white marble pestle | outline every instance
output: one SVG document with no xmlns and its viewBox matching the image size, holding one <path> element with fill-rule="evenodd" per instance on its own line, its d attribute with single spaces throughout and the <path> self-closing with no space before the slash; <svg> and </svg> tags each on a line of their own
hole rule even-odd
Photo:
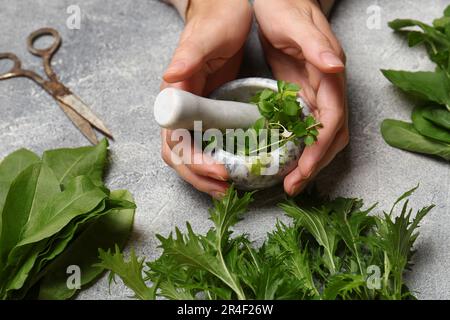
<svg viewBox="0 0 450 320">
<path fill-rule="evenodd" d="M 154 115 L 155 119 L 160 126 L 165 128 L 172 129 L 184 128 L 192 131 L 194 127 L 194 121 L 202 121 L 202 129 L 205 130 L 212 128 L 223 130 L 227 129 L 244 128 L 248 128 L 257 120 L 261 117 L 258 108 L 253 104 L 231 101 L 217 100 L 201 97 L 179 89 L 173 88 L 167 88 L 160 92 L 155 101 L 154 106 Z"/>
</svg>

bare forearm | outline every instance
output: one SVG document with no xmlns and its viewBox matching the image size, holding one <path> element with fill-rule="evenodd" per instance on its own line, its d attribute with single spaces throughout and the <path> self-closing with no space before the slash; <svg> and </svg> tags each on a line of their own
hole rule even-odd
<svg viewBox="0 0 450 320">
<path fill-rule="evenodd" d="M 188 11 L 188 9 L 192 0 L 162 0 L 172 5 L 176 8 L 180 15 L 184 20 L 186 20 L 186 16 Z M 318 0 L 320 6 L 325 14 L 328 15 L 330 12 L 336 0 Z"/>
</svg>

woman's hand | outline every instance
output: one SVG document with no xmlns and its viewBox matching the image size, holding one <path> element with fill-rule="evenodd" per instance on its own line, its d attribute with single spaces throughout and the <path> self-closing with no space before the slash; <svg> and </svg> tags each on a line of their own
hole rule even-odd
<svg viewBox="0 0 450 320">
<path fill-rule="evenodd" d="M 296 168 L 284 180 L 285 191 L 290 195 L 294 195 L 300 192 L 313 177 L 324 167 L 348 144 L 349 138 L 345 89 L 345 55 L 339 43 L 335 37 L 327 20 L 316 1 L 310 0 L 255 0 L 254 8 L 259 27 L 261 39 L 267 60 L 271 67 L 275 78 L 300 84 L 302 88 L 301 94 L 308 102 L 316 119 L 322 123 L 323 127 L 319 131 L 318 141 L 313 145 L 305 149 Z"/>
<path fill-rule="evenodd" d="M 212 1 L 192 0 L 186 16 L 186 25 L 170 64 L 163 77 L 161 88 L 172 86 L 200 95 L 206 95 L 222 84 L 235 78 L 239 70 L 242 58 L 243 48 L 251 27 L 252 15 L 251 8 L 247 0 L 218 0 Z M 171 139 L 172 131 L 163 129 L 161 133 L 162 141 L 162 158 L 170 166 L 185 180 L 199 190 L 218 198 L 224 194 L 227 188 L 227 171 L 223 165 L 211 164 L 212 160 L 203 155 L 201 148 L 190 145 L 193 161 L 180 161 L 184 158 L 176 154 L 171 149 L 181 141 Z M 180 143 L 191 143 L 186 141 Z"/>
</svg>

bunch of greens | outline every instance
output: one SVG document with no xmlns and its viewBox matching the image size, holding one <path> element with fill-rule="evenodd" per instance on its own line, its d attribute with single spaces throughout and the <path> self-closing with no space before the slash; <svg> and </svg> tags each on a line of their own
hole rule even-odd
<svg viewBox="0 0 450 320">
<path fill-rule="evenodd" d="M 234 152 L 246 155 L 257 155 L 261 149 L 269 153 L 274 145 L 281 146 L 289 141 L 298 142 L 301 138 L 306 145 L 312 145 L 317 139 L 319 132 L 317 129 L 320 125 L 312 115 L 303 116 L 303 108 L 296 98 L 300 90 L 300 86 L 282 81 L 277 81 L 278 93 L 270 89 L 265 89 L 259 92 L 251 99 L 251 103 L 256 104 L 262 117 L 255 122 L 252 127 L 248 128 L 245 133 L 246 138 L 243 142 L 244 145 L 239 145 L 240 141 L 237 136 L 229 133 L 226 134 L 224 144 L 227 145 L 227 140 L 233 140 Z M 262 129 L 267 129 L 266 134 L 262 134 Z M 277 132 L 277 136 L 273 137 L 273 132 Z"/>
<path fill-rule="evenodd" d="M 387 70 L 382 70 L 383 74 L 395 85 L 401 89 L 425 101 L 414 109 L 412 115 L 412 124 L 397 120 L 387 119 L 381 124 L 381 132 L 386 142 L 392 146 L 405 150 L 438 156 L 450 161 L 450 6 L 444 11 L 444 16 L 434 21 L 432 26 L 416 20 L 406 19 L 395 20 L 389 23 L 390 27 L 407 35 L 409 46 L 412 47 L 421 44 L 425 45 L 430 58 L 436 65 L 435 72 L 414 72 Z M 421 31 L 405 29 L 410 27 L 419 27 Z"/>
<path fill-rule="evenodd" d="M 79 287 L 92 282 L 103 272 L 102 268 L 93 266 L 98 260 L 98 248 L 112 248 L 116 243 L 122 249 L 131 230 L 135 207 L 131 195 L 126 191 L 109 191 L 104 185 L 102 179 L 107 153 L 107 141 L 103 140 L 97 146 L 72 149 L 62 149 L 45 151 L 41 159 L 31 151 L 21 149 L 7 156 L 0 164 L 0 299 L 38 298 L 47 299 L 67 299 L 74 295 Z M 74 277 L 73 285 L 67 285 L 70 274 L 69 266 L 75 266 L 81 272 L 79 284 Z"/>
<path fill-rule="evenodd" d="M 128 261 L 118 248 L 115 252 L 100 250 L 101 262 L 98 266 L 111 270 L 111 281 L 118 275 L 135 293 L 135 297 L 141 299 L 153 299 L 160 297 L 171 299 L 407 299 L 415 298 L 405 285 L 403 277 L 406 268 L 411 267 L 410 260 L 414 252 L 412 248 L 418 235 L 416 231 L 421 221 L 433 206 L 423 208 L 412 218 L 407 199 L 415 189 L 408 191 L 397 200 L 390 211 L 380 216 L 368 216 L 374 206 L 364 211 L 362 200 L 339 198 L 332 200 L 306 198 L 288 201 L 280 206 L 292 220 L 290 226 L 278 221 L 273 232 L 269 233 L 263 245 L 256 249 L 245 234 L 234 236 L 231 228 L 238 222 L 252 200 L 252 193 L 246 193 L 241 199 L 231 187 L 222 201 L 214 201 L 214 206 L 210 211 L 210 218 L 214 225 L 205 235 L 196 234 L 188 223 L 186 234 L 177 229 L 167 237 L 158 235 L 163 254 L 154 261 L 146 263 L 132 252 Z M 405 200 L 399 214 L 394 219 L 394 210 L 397 204 Z M 145 283 L 149 280 L 154 284 L 150 287 Z"/>
</svg>

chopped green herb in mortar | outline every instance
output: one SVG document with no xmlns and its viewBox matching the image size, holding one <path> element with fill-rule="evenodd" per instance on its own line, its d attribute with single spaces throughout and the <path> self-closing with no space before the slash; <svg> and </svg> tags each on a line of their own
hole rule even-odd
<svg viewBox="0 0 450 320">
<path fill-rule="evenodd" d="M 277 81 L 278 92 L 269 89 L 265 89 L 257 93 L 251 100 L 252 103 L 257 105 L 262 117 L 255 122 L 252 127 L 248 128 L 244 134 L 246 137 L 244 141 L 239 140 L 236 133 L 227 133 L 224 138 L 223 145 L 228 147 L 227 140 L 230 140 L 234 148 L 233 153 L 245 155 L 256 155 L 262 151 L 269 152 L 275 148 L 271 147 L 280 147 L 289 141 L 297 142 L 302 141 L 307 145 L 311 145 L 316 141 L 319 133 L 318 128 L 321 124 L 311 115 L 303 116 L 303 108 L 297 100 L 298 93 L 301 89 L 298 85 L 281 81 Z M 276 130 L 278 135 L 276 138 L 272 136 L 272 130 Z M 262 129 L 268 130 L 266 134 L 262 134 Z M 215 142 L 209 141 L 205 145 Z"/>
</svg>

